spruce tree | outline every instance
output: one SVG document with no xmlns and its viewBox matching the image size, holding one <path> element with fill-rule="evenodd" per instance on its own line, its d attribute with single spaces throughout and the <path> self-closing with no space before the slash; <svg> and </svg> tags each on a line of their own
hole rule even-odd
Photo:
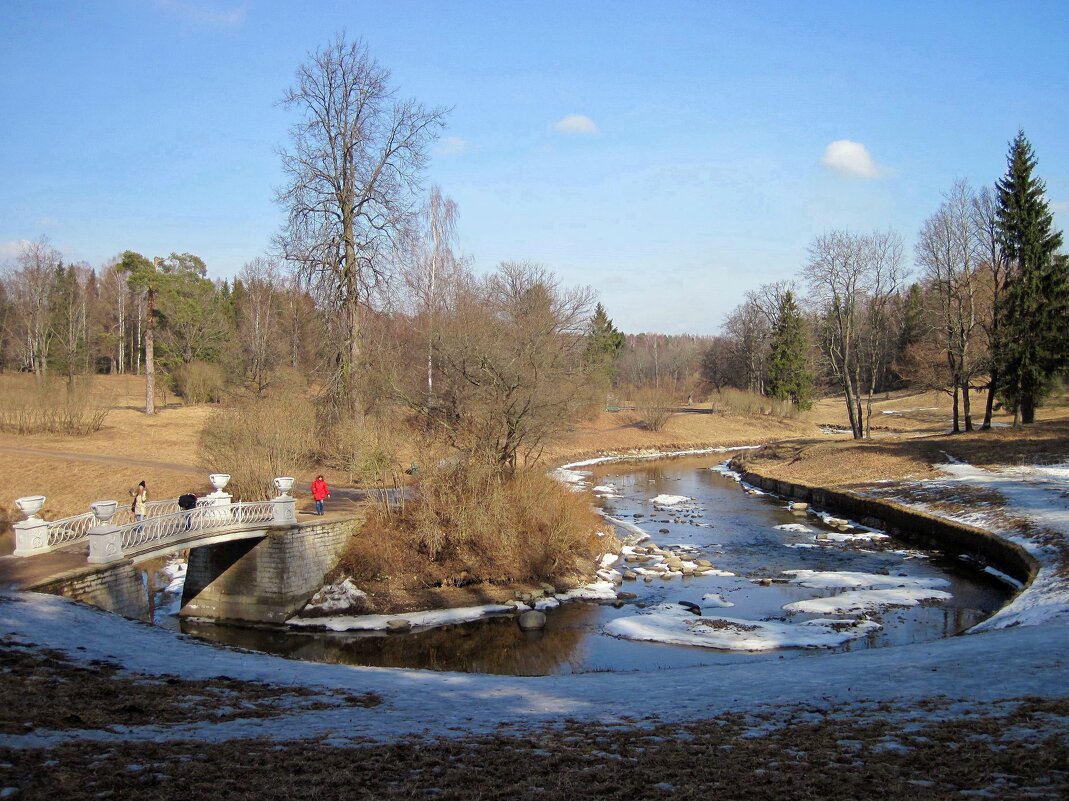
<svg viewBox="0 0 1069 801">
<path fill-rule="evenodd" d="M 607 376 L 611 379 L 615 371 L 615 358 L 624 345 L 625 338 L 623 334 L 615 328 L 612 321 L 608 316 L 602 304 L 598 303 L 590 324 L 590 331 L 588 335 L 587 356 L 590 362 L 604 365 Z"/>
<path fill-rule="evenodd" d="M 1062 244 L 1062 233 L 1053 228 L 1053 216 L 1046 201 L 1044 181 L 1032 175 L 1037 163 L 1030 144 L 1021 130 L 1009 148 L 1007 174 L 996 185 L 998 199 L 997 218 L 999 243 L 1010 266 L 1005 294 L 999 309 L 999 336 L 995 345 L 999 395 L 1015 415 L 1014 420 L 1027 424 L 1034 422 L 1035 410 L 1049 392 L 1054 374 L 1066 366 L 1069 347 L 1067 340 L 1066 317 L 1069 312 L 1069 262 L 1057 252 Z"/>
<path fill-rule="evenodd" d="M 770 351 L 767 364 L 768 376 L 767 394 L 780 400 L 791 399 L 802 411 L 812 407 L 812 380 L 806 355 L 808 346 L 803 319 L 791 292 L 787 291 L 782 298 L 770 339 Z"/>
</svg>

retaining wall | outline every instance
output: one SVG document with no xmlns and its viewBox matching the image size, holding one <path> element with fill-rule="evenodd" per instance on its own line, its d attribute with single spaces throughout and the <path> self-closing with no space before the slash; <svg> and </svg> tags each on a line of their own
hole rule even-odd
<svg viewBox="0 0 1069 801">
<path fill-rule="evenodd" d="M 965 554 L 983 561 L 1026 585 L 1035 577 L 1040 564 L 1021 546 L 982 529 L 942 518 L 887 500 L 864 497 L 845 491 L 828 489 L 766 477 L 746 469 L 745 464 L 732 460 L 731 468 L 741 473 L 743 480 L 764 490 L 854 519 L 862 524 L 886 531 L 903 540 L 927 549 L 941 550 L 956 554 Z"/>
<path fill-rule="evenodd" d="M 123 560 L 106 566 L 91 566 L 27 587 L 31 591 L 60 595 L 138 620 L 151 620 L 151 610 L 148 586 L 145 581 L 143 571 L 135 566 L 132 560 Z"/>
<path fill-rule="evenodd" d="M 190 549 L 180 616 L 264 623 L 282 623 L 300 609 L 321 586 L 324 578 L 337 564 L 357 526 L 353 519 L 301 524 L 292 528 L 270 531 L 262 539 L 219 543 Z"/>
</svg>

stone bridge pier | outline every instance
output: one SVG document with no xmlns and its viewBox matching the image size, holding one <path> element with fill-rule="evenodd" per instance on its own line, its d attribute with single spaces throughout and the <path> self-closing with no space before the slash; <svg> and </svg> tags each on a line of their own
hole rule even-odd
<svg viewBox="0 0 1069 801">
<path fill-rule="evenodd" d="M 357 524 L 353 519 L 295 525 L 291 528 L 270 530 L 262 537 L 219 542 L 190 548 L 180 616 L 194 618 L 277 624 L 282 623 L 300 609 L 322 585 L 324 578 L 337 564 Z"/>
</svg>

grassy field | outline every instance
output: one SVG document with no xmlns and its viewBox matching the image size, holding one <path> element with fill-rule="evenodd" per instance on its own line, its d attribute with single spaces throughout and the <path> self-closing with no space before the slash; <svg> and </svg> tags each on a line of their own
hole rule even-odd
<svg viewBox="0 0 1069 801">
<path fill-rule="evenodd" d="M 947 439 L 951 400 L 944 394 L 903 392 L 881 397 L 874 405 L 872 442 L 855 443 L 845 434 L 827 433 L 829 427 L 846 425 L 846 411 L 839 397 L 820 399 L 812 410 L 787 419 L 768 415 L 736 416 L 711 412 L 708 404 L 672 416 L 660 432 L 647 431 L 630 411 L 598 412 L 546 447 L 542 458 L 549 464 L 613 453 L 791 441 L 763 455 L 781 463 L 776 469 L 814 483 L 841 485 L 855 481 L 923 473 L 951 440 L 960 457 L 986 464 L 1034 458 L 1052 458 L 1065 452 L 1069 426 L 1069 404 L 1064 396 L 1038 411 L 1040 423 L 1025 435 L 1007 428 Z M 24 435 L 0 431 L 0 450 L 9 478 L 0 497 L 0 524 L 19 519 L 13 500 L 32 493 L 48 496 L 42 515 L 49 520 L 86 511 L 93 500 L 108 498 L 125 499 L 137 481 L 146 480 L 152 498 L 175 497 L 186 490 L 209 491 L 207 474 L 227 471 L 227 465 L 202 465 L 197 440 L 214 407 L 206 405 L 186 406 L 172 398 L 153 418 L 143 415 L 144 379 L 136 376 L 101 376 L 92 383 L 94 401 L 111 409 L 101 430 L 83 437 L 54 434 Z M 10 552 L 12 546 L 9 532 L 0 541 L 0 552 Z M 24 376 L 0 375 L 0 383 L 26 381 Z M 328 482 L 341 485 L 343 477 L 326 471 Z M 1010 418 L 1000 414 L 995 420 L 1004 426 Z M 309 482 L 311 475 L 297 477 Z"/>
</svg>

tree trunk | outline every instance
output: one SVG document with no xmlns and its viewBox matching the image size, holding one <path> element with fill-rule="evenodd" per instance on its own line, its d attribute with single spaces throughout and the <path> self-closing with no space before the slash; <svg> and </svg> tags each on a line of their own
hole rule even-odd
<svg viewBox="0 0 1069 801">
<path fill-rule="evenodd" d="M 966 432 L 972 432 L 974 429 L 971 413 L 971 405 L 968 381 L 963 381 L 961 386 L 962 400 L 962 408 Z"/>
<path fill-rule="evenodd" d="M 153 319 L 154 305 L 154 292 L 150 288 L 147 294 L 147 316 L 145 328 L 145 364 L 146 392 L 145 415 L 153 415 L 155 411 L 154 404 L 154 331 Z"/>
<path fill-rule="evenodd" d="M 981 427 L 982 430 L 990 430 L 998 375 L 996 370 L 992 368 L 990 376 L 983 423 Z"/>
<path fill-rule="evenodd" d="M 1036 408 L 1035 399 L 1032 393 L 1028 391 L 1020 400 L 1019 404 L 1021 411 L 1021 423 L 1025 425 L 1033 424 L 1035 420 L 1035 412 Z"/>
<path fill-rule="evenodd" d="M 951 433 L 956 434 L 961 433 L 959 413 L 959 385 L 955 382 L 953 386 L 953 412 L 952 416 L 953 422 Z"/>
</svg>

